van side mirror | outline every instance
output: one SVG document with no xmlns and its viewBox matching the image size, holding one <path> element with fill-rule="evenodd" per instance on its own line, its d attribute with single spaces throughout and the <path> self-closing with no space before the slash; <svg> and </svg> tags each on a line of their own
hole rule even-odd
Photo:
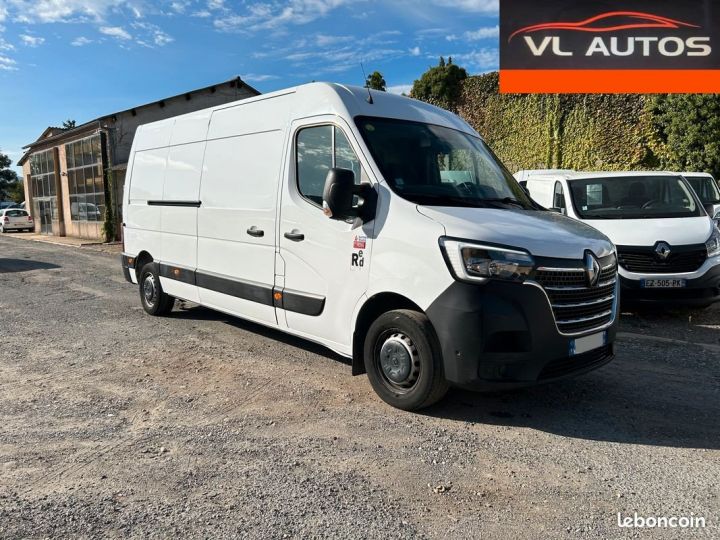
<svg viewBox="0 0 720 540">
<path fill-rule="evenodd" d="M 344 221 L 357 217 L 357 211 L 353 206 L 355 186 L 355 176 L 353 171 L 339 168 L 333 168 L 328 171 L 323 193 L 323 210 L 326 216 L 333 220 Z"/>
<path fill-rule="evenodd" d="M 346 221 L 357 218 L 364 222 L 372 221 L 375 217 L 377 201 L 377 193 L 370 184 L 363 183 L 359 185 L 355 184 L 355 176 L 353 171 L 339 168 L 332 168 L 328 172 L 323 193 L 323 210 L 326 216 L 336 221 Z M 353 206 L 357 197 L 357 206 Z"/>
</svg>

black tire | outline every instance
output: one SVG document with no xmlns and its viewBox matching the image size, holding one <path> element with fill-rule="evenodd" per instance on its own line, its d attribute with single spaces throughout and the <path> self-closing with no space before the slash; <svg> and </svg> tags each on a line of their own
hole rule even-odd
<svg viewBox="0 0 720 540">
<path fill-rule="evenodd" d="M 366 335 L 364 346 L 364 361 L 369 380 L 373 388 L 383 401 L 396 408 L 408 411 L 415 411 L 429 406 L 441 400 L 447 392 L 449 387 L 444 377 L 441 351 L 437 337 L 428 318 L 424 314 L 410 310 L 396 310 L 381 315 L 371 326 Z"/>
<path fill-rule="evenodd" d="M 154 316 L 162 316 L 168 314 L 172 309 L 174 305 L 175 299 L 163 292 L 159 277 L 156 272 L 154 263 L 148 263 L 141 268 L 139 283 L 139 291 L 142 306 L 147 313 Z"/>
</svg>

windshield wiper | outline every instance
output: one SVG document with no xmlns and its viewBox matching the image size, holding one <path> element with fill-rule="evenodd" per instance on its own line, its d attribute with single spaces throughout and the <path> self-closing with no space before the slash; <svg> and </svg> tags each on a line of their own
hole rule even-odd
<svg viewBox="0 0 720 540">
<path fill-rule="evenodd" d="M 521 201 L 511 197 L 507 197 L 503 198 L 486 198 L 480 199 L 484 202 L 491 203 L 501 203 L 507 205 L 512 205 L 517 206 L 523 209 L 527 209 L 527 205 Z"/>
<path fill-rule="evenodd" d="M 461 197 L 457 197 L 441 195 L 434 195 L 406 194 L 404 195 L 414 200 L 416 204 L 435 206 L 445 206 L 447 205 L 454 206 L 458 205 L 466 207 L 485 208 L 489 207 L 484 199 L 469 199 Z"/>
</svg>

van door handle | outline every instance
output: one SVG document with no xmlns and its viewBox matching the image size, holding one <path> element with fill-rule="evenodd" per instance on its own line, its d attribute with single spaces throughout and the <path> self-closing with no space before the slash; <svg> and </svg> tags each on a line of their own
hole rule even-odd
<svg viewBox="0 0 720 540">
<path fill-rule="evenodd" d="M 255 226 L 250 227 L 252 228 L 247 229 L 247 234 L 253 237 L 260 238 L 264 237 L 264 231 L 259 229 Z"/>
<path fill-rule="evenodd" d="M 299 242 L 304 241 L 305 237 L 301 232 L 295 229 L 296 230 L 294 230 L 290 232 L 285 232 L 284 237 L 290 240 L 295 242 Z"/>
</svg>

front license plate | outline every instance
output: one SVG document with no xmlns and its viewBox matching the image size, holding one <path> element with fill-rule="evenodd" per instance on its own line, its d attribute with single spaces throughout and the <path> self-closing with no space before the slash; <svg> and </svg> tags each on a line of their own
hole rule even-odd
<svg viewBox="0 0 720 540">
<path fill-rule="evenodd" d="M 607 344 L 607 332 L 603 332 L 599 333 L 570 341 L 570 356 L 582 354 L 602 347 Z"/>
<path fill-rule="evenodd" d="M 641 281 L 641 287 L 648 289 L 661 289 L 684 288 L 688 285 L 685 279 L 646 279 Z"/>
</svg>

